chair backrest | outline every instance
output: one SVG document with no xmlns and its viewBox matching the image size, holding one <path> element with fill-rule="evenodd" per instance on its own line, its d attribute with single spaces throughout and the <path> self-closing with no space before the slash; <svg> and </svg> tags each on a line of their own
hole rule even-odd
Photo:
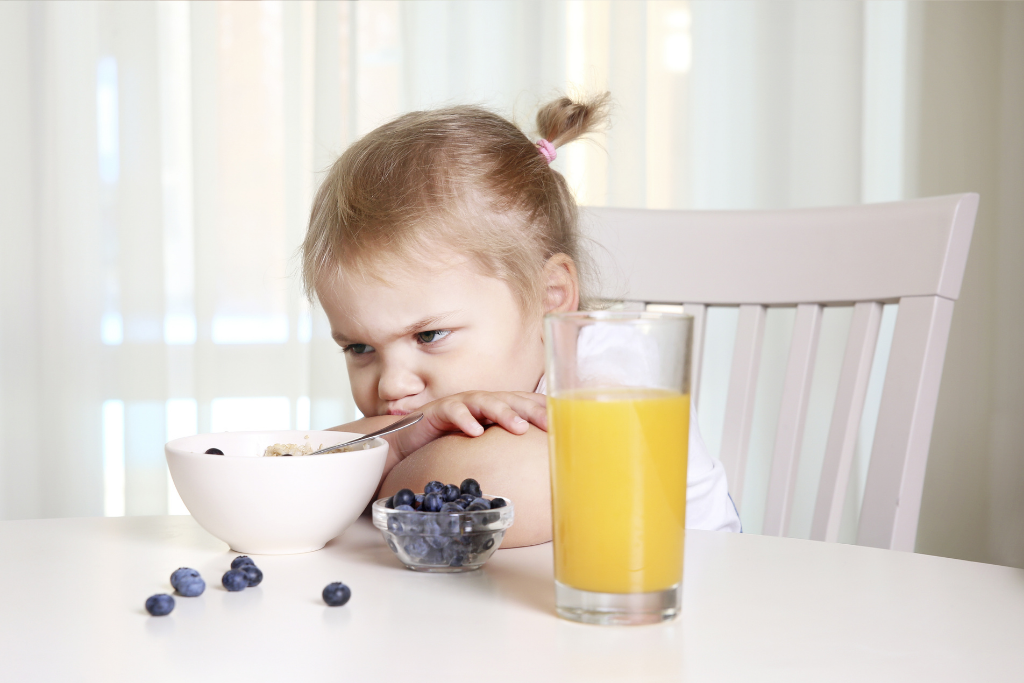
<svg viewBox="0 0 1024 683">
<path fill-rule="evenodd" d="M 795 306 L 796 313 L 769 476 L 763 533 L 777 535 L 787 534 L 824 305 L 853 305 L 853 314 L 832 415 L 811 528 L 811 539 L 836 541 L 884 305 L 898 302 L 898 313 L 886 372 L 857 533 L 857 544 L 910 551 L 914 548 L 926 464 L 953 306 L 959 295 L 978 204 L 978 195 L 972 193 L 890 203 L 844 207 L 763 211 L 694 211 L 588 208 L 583 211 L 583 231 L 596 245 L 591 251 L 602 280 L 599 295 L 605 299 L 680 305 L 695 318 L 692 396 L 699 406 L 704 337 L 708 306 L 739 306 L 739 315 L 726 403 L 720 454 L 734 501 L 742 498 L 767 306 Z"/>
</svg>

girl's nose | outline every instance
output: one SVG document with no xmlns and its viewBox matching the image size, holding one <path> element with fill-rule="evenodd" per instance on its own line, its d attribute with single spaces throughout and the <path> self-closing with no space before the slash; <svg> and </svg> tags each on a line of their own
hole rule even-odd
<svg viewBox="0 0 1024 683">
<path fill-rule="evenodd" d="M 418 394 L 425 388 L 425 384 L 415 370 L 400 364 L 391 363 L 385 365 L 382 370 L 378 386 L 378 395 L 381 400 L 390 402 L 400 400 L 406 397 Z"/>
</svg>

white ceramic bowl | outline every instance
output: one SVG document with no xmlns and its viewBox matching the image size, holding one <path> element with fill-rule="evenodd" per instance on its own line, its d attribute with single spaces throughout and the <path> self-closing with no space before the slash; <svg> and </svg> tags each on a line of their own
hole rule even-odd
<svg viewBox="0 0 1024 683">
<path fill-rule="evenodd" d="M 388 448 L 385 440 L 375 439 L 363 450 L 314 456 L 262 457 L 265 447 L 278 443 L 303 444 L 306 434 L 313 446 L 338 444 L 357 438 L 359 434 L 329 431 L 290 431 L 230 432 L 197 435 L 177 439 L 166 444 L 165 451 L 169 469 L 177 491 L 191 514 L 202 527 L 238 552 L 248 554 L 288 554 L 315 551 L 340 534 L 357 518 L 370 502 L 382 475 Z M 205 454 L 210 447 L 221 449 L 226 455 Z"/>
</svg>

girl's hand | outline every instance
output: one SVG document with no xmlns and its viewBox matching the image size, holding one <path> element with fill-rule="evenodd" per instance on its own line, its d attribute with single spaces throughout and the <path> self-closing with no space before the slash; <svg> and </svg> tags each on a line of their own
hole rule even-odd
<svg viewBox="0 0 1024 683">
<path fill-rule="evenodd" d="M 540 394 L 525 392 L 494 392 L 474 391 L 455 394 L 426 404 L 416 412 L 423 412 L 424 418 L 414 425 L 395 433 L 393 437 L 387 437 L 396 456 L 401 460 L 427 444 L 442 436 L 454 433 L 460 433 L 473 437 L 484 434 L 484 425 L 495 424 L 514 434 L 521 435 L 528 431 L 530 423 L 545 431 L 547 427 L 546 396 Z"/>
</svg>

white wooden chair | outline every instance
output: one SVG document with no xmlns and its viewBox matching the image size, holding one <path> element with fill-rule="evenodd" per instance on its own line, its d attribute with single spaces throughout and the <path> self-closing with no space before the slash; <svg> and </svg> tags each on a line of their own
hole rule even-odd
<svg viewBox="0 0 1024 683">
<path fill-rule="evenodd" d="M 900 202 L 846 207 L 764 211 L 682 211 L 588 208 L 583 211 L 584 233 L 599 246 L 591 250 L 602 279 L 601 298 L 664 304 L 681 304 L 695 319 L 692 393 L 698 405 L 707 306 L 739 306 L 739 316 L 726 404 L 720 456 L 734 501 L 742 498 L 767 306 L 797 307 L 769 478 L 763 534 L 787 534 L 824 305 L 854 305 L 813 515 L 811 539 L 836 541 L 884 303 L 899 303 L 857 532 L 857 544 L 913 552 L 932 427 L 954 302 L 959 294 L 978 204 L 978 194 L 964 194 Z"/>
</svg>

